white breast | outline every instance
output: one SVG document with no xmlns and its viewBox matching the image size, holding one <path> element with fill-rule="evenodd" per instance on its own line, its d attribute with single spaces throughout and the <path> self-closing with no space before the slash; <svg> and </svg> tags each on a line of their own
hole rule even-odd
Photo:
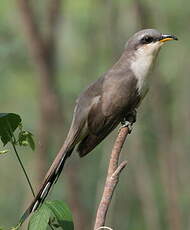
<svg viewBox="0 0 190 230">
<path fill-rule="evenodd" d="M 145 94 L 149 86 L 149 77 L 148 77 L 152 66 L 154 57 L 151 55 L 147 55 L 145 58 L 144 53 L 142 56 L 141 52 L 139 52 L 135 55 L 137 56 L 132 60 L 131 64 L 131 68 L 134 74 L 137 79 L 137 87 L 139 94 Z"/>
<path fill-rule="evenodd" d="M 136 51 L 132 59 L 131 60 L 131 69 L 137 79 L 137 88 L 140 95 L 144 96 L 145 92 L 146 93 L 149 86 L 150 79 L 149 78 L 150 74 L 155 58 L 156 57 L 161 46 L 160 42 L 157 42 L 152 44 L 152 43 L 142 47 L 137 50 Z"/>
</svg>

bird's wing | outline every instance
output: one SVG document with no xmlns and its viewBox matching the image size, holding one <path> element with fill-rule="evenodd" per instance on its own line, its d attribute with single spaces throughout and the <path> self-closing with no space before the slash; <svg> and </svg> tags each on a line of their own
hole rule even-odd
<svg viewBox="0 0 190 230">
<path fill-rule="evenodd" d="M 82 140 L 79 145 L 77 150 L 80 156 L 84 156 L 88 153 L 100 143 L 119 123 L 127 112 L 130 112 L 137 103 L 139 98 L 136 92 L 136 80 L 133 75 L 129 71 L 127 77 L 121 73 L 116 73 L 112 72 L 112 73 L 105 76 L 101 86 L 101 94 L 95 99 L 93 105 L 92 103 L 90 109 L 88 112 L 87 122 L 88 132 L 86 136 Z"/>
<path fill-rule="evenodd" d="M 81 141 L 77 149 L 78 152 L 81 157 L 84 156 L 91 151 L 118 125 L 121 120 L 121 115 L 115 111 L 115 114 L 113 110 L 113 114 L 109 116 L 106 116 L 102 111 L 102 105 L 101 98 L 102 100 L 101 96 L 91 107 L 91 108 L 88 114 L 87 121 L 88 132 L 84 139 Z"/>
<path fill-rule="evenodd" d="M 77 150 L 79 153 L 80 157 L 82 157 L 84 156 L 93 150 L 108 134 L 118 125 L 119 121 L 119 119 L 113 119 L 115 120 L 110 120 L 110 122 L 106 122 L 106 126 L 105 124 L 100 128 L 98 130 L 98 134 L 94 134 L 89 132 L 87 136 L 82 140 L 78 146 Z"/>
</svg>

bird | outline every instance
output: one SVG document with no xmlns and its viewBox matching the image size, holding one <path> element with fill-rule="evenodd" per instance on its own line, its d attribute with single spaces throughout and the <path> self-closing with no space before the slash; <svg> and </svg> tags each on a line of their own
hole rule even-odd
<svg viewBox="0 0 190 230">
<path fill-rule="evenodd" d="M 48 194 L 53 184 L 57 181 L 67 159 L 76 147 L 80 157 L 87 155 L 90 152 L 112 132 L 117 127 L 119 123 L 125 121 L 127 124 L 135 122 L 136 118 L 136 111 L 147 93 L 151 83 L 151 73 L 156 59 L 160 49 L 165 42 L 179 39 L 174 35 L 164 34 L 155 29 L 144 29 L 137 32 L 128 39 L 123 52 L 118 61 L 105 73 L 99 78 L 88 86 L 79 96 L 76 102 L 73 114 L 73 117 L 69 131 L 64 143 L 48 171 L 43 182 L 40 187 L 37 194 L 21 218 L 23 222 L 30 214 L 38 209 L 44 201 Z"/>
</svg>

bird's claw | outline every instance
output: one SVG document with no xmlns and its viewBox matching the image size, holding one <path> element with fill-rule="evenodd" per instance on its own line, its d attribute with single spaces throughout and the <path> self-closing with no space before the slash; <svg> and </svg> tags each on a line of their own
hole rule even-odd
<svg viewBox="0 0 190 230">
<path fill-rule="evenodd" d="M 125 120 L 121 122 L 122 126 L 120 127 L 119 132 L 122 128 L 127 127 L 128 129 L 128 133 L 130 134 L 132 131 L 133 127 L 133 123 L 126 120 Z"/>
<path fill-rule="evenodd" d="M 122 126 L 121 127 L 119 130 L 124 127 L 128 127 L 129 132 L 128 130 L 129 135 L 131 132 L 132 132 L 133 126 L 133 125 L 136 121 L 136 114 L 137 114 L 136 110 L 133 110 L 124 117 L 123 121 L 121 121 Z"/>
</svg>

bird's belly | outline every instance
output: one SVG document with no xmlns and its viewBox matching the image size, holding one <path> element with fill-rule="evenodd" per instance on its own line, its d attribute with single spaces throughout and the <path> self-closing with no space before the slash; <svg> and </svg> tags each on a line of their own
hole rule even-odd
<svg viewBox="0 0 190 230">
<path fill-rule="evenodd" d="M 137 90 L 139 94 L 143 99 L 144 97 L 148 91 L 150 83 L 150 70 L 149 68 L 146 72 L 142 73 L 140 77 L 137 77 Z"/>
</svg>

